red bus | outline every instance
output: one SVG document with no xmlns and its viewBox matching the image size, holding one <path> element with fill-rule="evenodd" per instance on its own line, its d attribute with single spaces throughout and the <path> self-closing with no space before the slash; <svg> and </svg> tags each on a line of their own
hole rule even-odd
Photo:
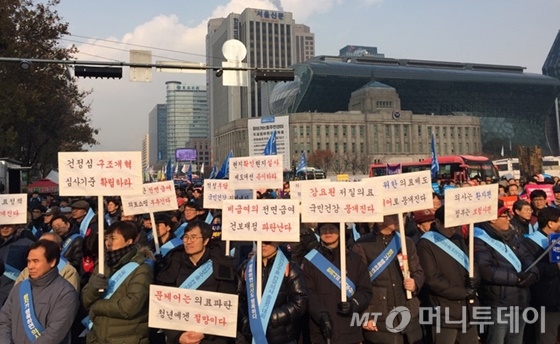
<svg viewBox="0 0 560 344">
<path fill-rule="evenodd" d="M 437 175 L 437 179 L 461 181 L 466 181 L 478 175 L 483 180 L 490 178 L 494 181 L 499 179 L 498 171 L 491 160 L 483 156 L 458 155 L 452 156 L 442 156 L 438 157 L 439 171 Z M 407 162 L 401 163 L 402 169 L 402 173 L 414 172 L 426 170 L 429 170 L 431 166 L 431 157 L 417 162 Z M 382 176 L 387 175 L 387 163 L 382 164 L 371 164 L 369 170 L 369 177 Z"/>
</svg>

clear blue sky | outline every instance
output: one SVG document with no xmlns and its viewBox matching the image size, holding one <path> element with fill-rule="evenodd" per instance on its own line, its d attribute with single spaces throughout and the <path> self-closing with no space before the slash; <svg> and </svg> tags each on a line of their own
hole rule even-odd
<svg viewBox="0 0 560 344">
<path fill-rule="evenodd" d="M 514 65 L 526 67 L 528 72 L 539 73 L 553 41 L 560 28 L 560 0 L 482 0 L 460 1 L 436 0 L 278 0 L 271 1 L 255 0 L 182 0 L 126 0 L 110 1 L 106 0 L 88 1 L 63 0 L 57 8 L 64 20 L 69 22 L 72 35 L 63 44 L 75 43 L 84 54 L 76 56 L 82 60 L 98 60 L 102 58 L 128 61 L 127 50 L 143 48 L 113 43 L 105 40 L 145 45 L 152 48 L 155 60 L 177 59 L 203 62 L 206 27 L 208 18 L 223 17 L 232 12 L 240 13 L 246 7 L 276 9 L 292 12 L 296 21 L 310 26 L 315 35 L 317 55 L 337 55 L 340 48 L 348 44 L 374 46 L 387 57 Z M 143 135 L 147 132 L 149 111 L 158 103 L 165 102 L 165 80 L 177 80 L 194 85 L 204 85 L 204 78 L 183 74 L 154 73 L 154 81 L 150 84 L 129 82 L 126 71 L 122 80 L 80 80 L 79 85 L 85 89 L 92 89 L 93 93 L 87 100 L 91 102 L 93 126 L 102 130 L 97 138 L 101 142 L 94 150 L 116 151 L 121 150 L 140 150 Z M 179 52 L 159 51 L 155 48 L 163 48 Z M 103 40 L 86 39 L 78 36 L 96 38 Z"/>
</svg>

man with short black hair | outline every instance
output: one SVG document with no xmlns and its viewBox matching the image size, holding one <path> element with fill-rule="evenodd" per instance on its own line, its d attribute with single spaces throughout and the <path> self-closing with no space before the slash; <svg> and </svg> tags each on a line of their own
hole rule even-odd
<svg viewBox="0 0 560 344">
<path fill-rule="evenodd" d="M 39 240 L 30 247 L 27 259 L 27 266 L 29 270 L 29 278 L 14 286 L 5 304 L 0 311 L 0 339 L 12 343 L 34 343 L 39 344 L 70 343 L 70 337 L 69 332 L 78 309 L 79 303 L 78 293 L 71 284 L 59 275 L 57 267 L 60 254 L 59 246 L 54 242 L 47 240 Z"/>
</svg>

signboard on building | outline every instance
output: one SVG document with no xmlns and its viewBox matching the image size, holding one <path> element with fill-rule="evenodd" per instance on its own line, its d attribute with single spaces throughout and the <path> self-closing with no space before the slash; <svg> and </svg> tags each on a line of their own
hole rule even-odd
<svg viewBox="0 0 560 344">
<path fill-rule="evenodd" d="M 272 132 L 276 129 L 276 139 L 277 153 L 283 155 L 284 159 L 283 163 L 284 169 L 290 169 L 292 166 L 290 159 L 290 155 L 289 116 L 267 116 L 248 120 L 248 136 L 249 156 L 258 156 L 263 155 L 264 149 Z"/>
</svg>

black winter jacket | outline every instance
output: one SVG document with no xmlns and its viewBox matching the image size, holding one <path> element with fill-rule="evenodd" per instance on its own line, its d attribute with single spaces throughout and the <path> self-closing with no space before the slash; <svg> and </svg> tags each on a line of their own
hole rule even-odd
<svg viewBox="0 0 560 344">
<path fill-rule="evenodd" d="M 63 247 L 67 240 L 74 234 L 78 234 L 78 236 L 72 239 L 72 240 L 69 244 L 68 248 L 66 248 L 63 257 L 78 271 L 80 271 L 82 262 L 83 254 L 83 237 L 81 236 L 78 228 L 72 225 L 69 232 L 62 238 L 63 243 Z"/>
<path fill-rule="evenodd" d="M 266 337 L 269 344 L 284 344 L 293 342 L 297 342 L 300 332 L 300 320 L 307 311 L 308 301 L 308 291 L 305 283 L 305 279 L 302 271 L 295 263 L 289 262 L 278 294 L 271 314 L 266 333 Z M 247 343 L 250 343 L 252 338 L 249 334 L 248 300 L 246 291 L 245 270 L 248 261 L 245 261 L 239 271 L 238 287 L 240 318 L 239 325 Z M 270 273 L 276 256 L 269 258 L 266 266 L 263 265 L 263 276 L 262 287 L 265 288 Z"/>
<path fill-rule="evenodd" d="M 538 281 L 531 287 L 531 306 L 538 309 L 542 306 L 545 306 L 547 312 L 560 312 L 560 265 L 556 263 L 551 263 L 547 254 L 537 264 L 540 276 Z M 544 251 L 544 249 L 532 240 L 527 238 L 521 243 L 520 251 L 524 251 L 531 255 L 535 261 Z M 544 232 L 540 232 L 546 236 Z"/>
<path fill-rule="evenodd" d="M 303 270 L 309 292 L 309 305 L 308 309 L 311 317 L 310 322 L 310 334 L 312 342 L 318 344 L 326 342 L 322 335 L 318 324 L 321 312 L 325 312 L 329 313 L 333 327 L 333 334 L 331 343 L 335 344 L 340 343 L 358 343 L 363 341 L 362 331 L 359 326 L 350 326 L 352 317 L 344 317 L 337 314 L 337 306 L 340 301 L 341 290 L 314 265 L 306 259 L 303 261 Z M 359 256 L 354 252 L 347 250 L 346 255 L 346 275 L 355 284 L 355 294 L 347 300 L 355 304 L 352 312 L 361 313 L 367 309 L 372 297 L 371 285 L 368 275 L 367 268 Z M 316 249 L 320 253 L 336 267 L 340 270 L 340 252 L 339 247 L 333 250 L 321 245 Z M 355 299 L 355 302 L 350 299 Z"/>
<path fill-rule="evenodd" d="M 412 299 L 406 300 L 406 292 L 403 286 L 404 278 L 396 257 L 385 269 L 371 284 L 373 296 L 367 311 L 370 312 L 382 312 L 377 321 L 384 322 L 387 316 L 392 309 L 398 306 L 406 306 L 411 312 L 412 319 L 418 317 L 420 303 L 417 296 L 424 283 L 425 277 L 417 255 L 415 246 L 413 242 L 410 238 L 406 238 L 407 251 L 410 276 L 415 281 L 416 287 Z M 373 232 L 361 237 L 351 250 L 358 253 L 367 266 L 376 258 L 378 257 L 395 234 L 384 235 L 375 229 Z"/>
<path fill-rule="evenodd" d="M 424 238 L 419 240 L 417 247 L 418 255 L 426 278 L 423 291 L 426 295 L 430 306 L 434 308 L 439 306 L 441 326 L 445 328 L 459 328 L 463 325 L 458 321 L 462 321 L 469 323 L 472 318 L 472 307 L 477 303 L 471 303 L 466 299 L 467 291 L 467 284 L 469 276 L 469 271 L 442 249 L 431 241 Z M 448 239 L 456 246 L 468 256 L 468 248 L 463 238 L 459 234 L 454 234 Z M 430 231 L 439 233 L 445 237 L 444 233 L 440 233 L 433 224 Z M 446 321 L 446 313 L 449 320 L 449 325 Z M 463 309 L 467 310 L 463 315 Z"/>
<path fill-rule="evenodd" d="M 481 284 L 478 290 L 480 302 L 482 306 L 503 307 L 518 306 L 523 309 L 529 306 L 530 296 L 529 288 L 521 288 L 517 286 L 518 278 L 517 272 L 508 260 L 483 241 L 475 237 L 474 242 L 474 249 L 475 263 L 480 274 L 481 280 Z M 484 230 L 488 235 L 497 240 L 510 247 L 519 259 L 522 265 L 522 271 L 528 267 L 532 262 L 533 258 L 523 250 L 519 250 L 515 242 L 516 238 L 513 232 L 500 233 L 491 227 L 490 223 L 486 222 L 475 226 Z M 538 275 L 538 269 L 535 267 L 530 270 Z"/>
<path fill-rule="evenodd" d="M 203 282 L 197 290 L 232 294 L 236 294 L 236 286 L 234 282 L 234 273 L 232 267 L 231 260 L 223 255 L 223 251 L 207 246 L 205 252 L 196 267 L 188 257 L 183 246 L 180 245 L 168 253 L 165 258 L 166 262 L 166 266 L 159 272 L 156 278 L 156 284 L 167 286 L 178 287 L 200 266 L 210 259 L 212 259 L 213 269 L 213 275 Z M 228 338 L 210 335 L 206 335 L 200 344 L 219 344 L 228 343 Z M 164 330 L 168 344 L 177 343 L 183 331 Z"/>
</svg>

